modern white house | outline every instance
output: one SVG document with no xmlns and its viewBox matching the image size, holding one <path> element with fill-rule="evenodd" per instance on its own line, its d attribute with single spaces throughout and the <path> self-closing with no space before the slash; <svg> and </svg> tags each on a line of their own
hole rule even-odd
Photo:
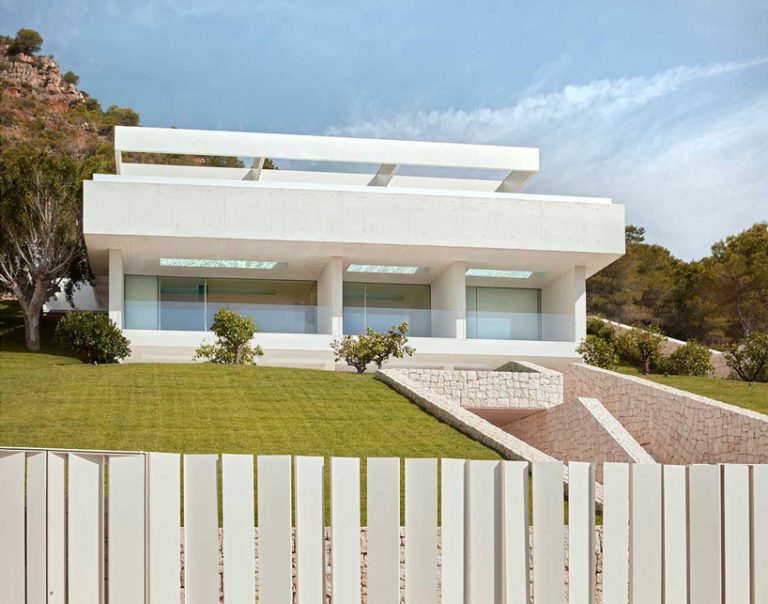
<svg viewBox="0 0 768 604">
<path fill-rule="evenodd" d="M 492 368 L 511 358 L 537 360 L 570 359 L 586 329 L 585 279 L 624 254 L 624 208 L 609 199 L 525 194 L 518 192 L 539 169 L 539 150 L 530 148 L 277 134 L 120 127 L 115 130 L 116 174 L 96 174 L 84 185 L 84 234 L 96 280 L 94 304 L 103 304 L 131 342 L 134 360 L 190 361 L 200 342 L 213 336 L 208 330 L 215 312 L 223 306 L 253 317 L 260 331 L 255 338 L 265 351 L 264 364 L 333 368 L 330 342 L 344 334 L 358 334 L 368 325 L 380 331 L 407 320 L 417 355 L 402 362 L 428 367 Z M 246 157 L 250 167 L 238 168 L 144 164 L 130 161 L 134 153 Z M 279 170 L 263 170 L 265 157 L 279 161 Z"/>
</svg>

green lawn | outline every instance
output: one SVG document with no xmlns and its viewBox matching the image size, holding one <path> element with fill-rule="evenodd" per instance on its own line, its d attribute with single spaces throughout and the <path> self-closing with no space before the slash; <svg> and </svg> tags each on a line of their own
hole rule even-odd
<svg viewBox="0 0 768 604">
<path fill-rule="evenodd" d="M 676 376 L 667 376 L 656 374 L 643 375 L 639 370 L 631 366 L 622 365 L 618 368 L 619 372 L 639 377 L 672 387 L 687 391 L 755 411 L 768 414 L 768 383 L 756 383 L 750 384 L 739 380 L 723 379 L 708 377 Z"/>
</svg>

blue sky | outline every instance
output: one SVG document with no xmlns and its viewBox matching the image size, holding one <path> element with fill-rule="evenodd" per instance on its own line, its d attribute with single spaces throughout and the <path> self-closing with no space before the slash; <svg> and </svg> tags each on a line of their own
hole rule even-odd
<svg viewBox="0 0 768 604">
<path fill-rule="evenodd" d="M 542 169 L 525 191 L 607 196 L 627 206 L 628 221 L 647 227 L 649 240 L 662 243 L 683 259 L 705 256 L 712 242 L 768 217 L 768 5 L 764 1 L 524 2 L 423 2 L 251 0 L 227 2 L 204 0 L 0 0 L 0 28 L 5 34 L 30 26 L 45 36 L 44 50 L 81 76 L 81 87 L 107 105 L 114 103 L 139 111 L 143 125 L 347 135 L 540 146 Z"/>
</svg>

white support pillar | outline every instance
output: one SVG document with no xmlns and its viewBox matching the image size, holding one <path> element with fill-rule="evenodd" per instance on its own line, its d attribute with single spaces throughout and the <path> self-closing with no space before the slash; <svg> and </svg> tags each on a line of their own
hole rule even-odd
<svg viewBox="0 0 768 604">
<path fill-rule="evenodd" d="M 341 336 L 343 332 L 343 262 L 341 257 L 335 256 L 329 259 L 318 280 L 318 332 L 335 336 Z"/>
<path fill-rule="evenodd" d="M 581 266 L 575 266 L 562 274 L 543 288 L 541 295 L 542 329 L 542 338 L 546 340 L 569 341 L 577 342 L 586 336 L 586 299 L 585 268 Z"/>
<path fill-rule="evenodd" d="M 108 278 L 109 282 L 109 302 L 108 306 L 110 319 L 120 328 L 123 329 L 124 289 L 123 253 L 121 249 L 110 249 L 108 265 L 109 274 Z"/>
<path fill-rule="evenodd" d="M 461 339 L 466 339 L 466 279 L 465 275 L 467 268 L 466 262 L 458 261 L 450 265 L 431 285 L 432 331 L 432 337 L 445 337 Z"/>
</svg>

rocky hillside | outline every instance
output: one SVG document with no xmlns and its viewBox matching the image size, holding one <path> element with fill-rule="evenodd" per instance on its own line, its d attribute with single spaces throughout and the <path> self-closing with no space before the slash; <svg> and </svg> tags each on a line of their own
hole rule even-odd
<svg viewBox="0 0 768 604">
<path fill-rule="evenodd" d="M 101 154 L 108 163 L 114 162 L 111 146 L 115 125 L 140 126 L 139 114 L 132 109 L 113 105 L 103 109 L 97 100 L 78 88 L 79 77 L 70 71 L 63 73 L 58 63 L 51 57 L 32 52 L 20 52 L 14 45 L 14 38 L 0 35 L 0 151 L 19 144 L 29 143 L 37 148 L 60 152 L 79 157 Z M 226 166 L 242 166 L 242 162 L 236 158 L 174 156 L 142 154 L 127 154 L 126 158 L 133 161 Z"/>
<path fill-rule="evenodd" d="M 52 57 L 10 52 L 10 46 L 6 40 L 0 40 L 0 147 L 29 142 L 40 148 L 62 151 L 71 155 L 83 156 L 99 152 L 101 148 L 109 145 L 112 129 L 115 124 L 124 122 L 138 124 L 138 115 L 131 110 L 113 107 L 104 112 L 97 101 L 78 89 L 76 83 L 66 80 L 57 62 Z"/>
</svg>

